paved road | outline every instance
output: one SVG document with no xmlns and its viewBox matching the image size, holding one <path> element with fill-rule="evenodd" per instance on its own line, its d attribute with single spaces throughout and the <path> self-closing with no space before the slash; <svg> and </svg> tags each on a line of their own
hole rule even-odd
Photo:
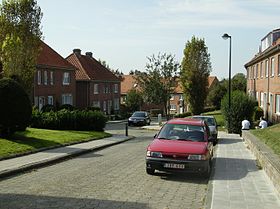
<svg viewBox="0 0 280 209">
<path fill-rule="evenodd" d="M 172 209 L 179 208 L 198 209 L 203 207 L 208 181 L 193 175 L 173 175 L 161 173 L 155 176 L 150 176 L 145 173 L 145 149 L 155 133 L 155 131 L 140 130 L 137 128 L 129 128 L 129 134 L 139 136 L 134 139 L 125 143 L 74 158 L 70 160 L 7 179 L 0 181 L 0 209 L 10 208 L 14 209 L 19 208 L 37 209 L 44 208 L 57 208 L 61 209 L 80 208 L 127 208 L 131 209 L 136 208 L 157 208 L 161 209 L 165 208 Z M 113 133 L 119 132 L 119 127 L 123 127 L 124 124 L 119 124 L 113 127 L 106 127 Z"/>
</svg>

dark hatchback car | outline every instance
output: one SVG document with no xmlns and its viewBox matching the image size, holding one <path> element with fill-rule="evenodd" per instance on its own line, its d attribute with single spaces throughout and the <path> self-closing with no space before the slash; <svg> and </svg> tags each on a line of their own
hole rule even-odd
<svg viewBox="0 0 280 209">
<path fill-rule="evenodd" d="M 148 112 L 142 111 L 137 111 L 132 114 L 132 115 L 128 120 L 128 126 L 135 125 L 150 125 L 151 121 L 151 119 Z"/>
<path fill-rule="evenodd" d="M 172 172 L 185 172 L 200 173 L 207 177 L 210 175 L 211 169 L 211 163 L 213 156 L 213 139 L 210 135 L 209 127 L 205 121 L 191 118 L 179 118 L 170 120 L 165 124 L 147 148 L 146 159 L 146 173 L 152 175 L 156 172 L 154 170 Z"/>
</svg>

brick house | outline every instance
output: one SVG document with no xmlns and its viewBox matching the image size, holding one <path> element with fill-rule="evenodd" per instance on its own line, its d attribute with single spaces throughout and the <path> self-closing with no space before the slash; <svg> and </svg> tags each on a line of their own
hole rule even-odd
<svg viewBox="0 0 280 209">
<path fill-rule="evenodd" d="M 247 73 L 247 93 L 258 101 L 259 106 L 264 110 L 264 115 L 266 119 L 273 123 L 280 122 L 280 29 L 277 29 L 270 32 L 261 40 L 261 44 L 259 48 L 259 52 L 247 63 L 246 62 L 245 66 Z"/>
<path fill-rule="evenodd" d="M 69 104 L 75 106 L 76 91 L 75 72 L 76 68 L 49 46 L 42 41 L 41 44 L 41 51 L 37 60 L 36 71 L 34 78 L 33 99 L 33 104 L 40 109 L 46 104 L 50 104 L 55 106 L 59 106 L 65 104 Z"/>
<path fill-rule="evenodd" d="M 95 107 L 99 107 L 106 114 L 112 114 L 119 111 L 120 103 L 120 79 L 116 76 L 108 69 L 99 62 L 93 57 L 91 52 L 87 52 L 83 56 L 80 49 L 74 49 L 72 54 L 69 55 L 66 59 L 73 65 L 77 68 L 76 75 L 76 105 L 78 108 Z"/>
<path fill-rule="evenodd" d="M 170 114 L 180 114 L 188 111 L 188 105 L 184 103 L 183 90 L 179 79 L 180 78 L 176 79 L 177 84 L 173 94 L 171 94 L 170 103 Z M 127 93 L 132 89 L 135 88 L 137 89 L 137 83 L 133 75 L 123 75 L 123 77 L 121 85 L 121 103 L 124 104 L 126 100 Z M 219 82 L 216 76 L 209 76 L 208 81 L 208 87 L 210 90 L 214 86 Z M 151 107 L 146 105 L 147 106 L 142 107 L 142 109 L 148 110 L 152 109 L 159 108 L 163 110 L 164 106 L 155 106 Z"/>
<path fill-rule="evenodd" d="M 173 94 L 171 95 L 170 102 L 170 113 L 173 114 L 180 114 L 186 112 L 190 111 L 189 110 L 188 103 L 187 105 L 184 101 L 183 93 L 183 89 L 180 81 L 177 78 L 177 85 L 175 89 Z M 210 91 L 219 81 L 217 77 L 215 76 L 209 76 L 208 79 L 208 90 Z"/>
</svg>

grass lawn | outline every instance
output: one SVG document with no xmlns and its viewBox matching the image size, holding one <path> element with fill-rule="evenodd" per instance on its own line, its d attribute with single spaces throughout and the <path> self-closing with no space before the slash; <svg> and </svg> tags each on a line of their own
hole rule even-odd
<svg viewBox="0 0 280 209">
<path fill-rule="evenodd" d="M 277 125 L 274 125 L 264 129 L 257 129 L 251 130 L 251 134 L 252 133 L 256 136 L 268 146 L 274 151 L 274 153 L 280 156 L 280 124 L 275 124 Z"/>
<path fill-rule="evenodd" d="M 218 126 L 218 130 L 221 131 L 227 131 L 225 127 L 225 121 L 223 115 L 222 115 L 220 110 L 216 110 L 218 111 L 206 112 L 208 113 L 203 113 L 203 115 L 209 115 L 214 116 L 217 122 Z"/>
<path fill-rule="evenodd" d="M 35 151 L 40 148 L 44 148 L 79 142 L 87 141 L 91 139 L 98 139 L 108 137 L 112 135 L 104 132 L 88 131 L 75 131 L 69 130 L 63 131 L 53 130 L 41 129 L 29 128 L 23 132 L 18 132 L 10 139 L 6 139 L 0 138 L 0 157 L 7 157 L 11 155 L 20 154 L 27 153 L 25 152 Z"/>
</svg>

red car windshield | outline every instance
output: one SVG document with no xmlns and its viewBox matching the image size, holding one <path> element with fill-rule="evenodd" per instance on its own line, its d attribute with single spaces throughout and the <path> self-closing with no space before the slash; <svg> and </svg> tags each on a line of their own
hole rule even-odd
<svg viewBox="0 0 280 209">
<path fill-rule="evenodd" d="M 157 138 L 162 139 L 178 140 L 195 141 L 201 142 L 205 141 L 204 128 L 203 126 L 199 126 L 183 124 L 166 124 L 161 130 Z"/>
</svg>

